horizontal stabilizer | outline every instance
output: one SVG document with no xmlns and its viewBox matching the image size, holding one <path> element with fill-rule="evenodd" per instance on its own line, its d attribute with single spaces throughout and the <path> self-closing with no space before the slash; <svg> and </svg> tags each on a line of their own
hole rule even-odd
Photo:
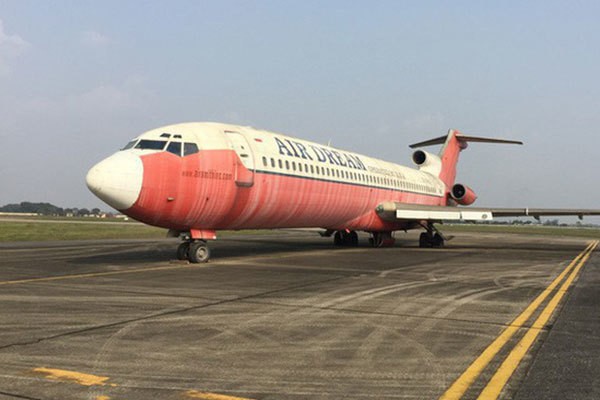
<svg viewBox="0 0 600 400">
<path fill-rule="evenodd" d="M 464 135 L 460 133 L 455 133 L 455 136 L 459 141 L 464 143 L 469 142 L 494 143 L 505 144 L 516 144 L 521 145 L 524 143 L 520 141 L 501 139 L 480 137 L 470 136 Z M 447 143 L 448 135 L 424 141 L 410 145 L 409 148 L 414 148 L 423 147 Z M 450 130 L 449 135 L 457 131 Z"/>
</svg>

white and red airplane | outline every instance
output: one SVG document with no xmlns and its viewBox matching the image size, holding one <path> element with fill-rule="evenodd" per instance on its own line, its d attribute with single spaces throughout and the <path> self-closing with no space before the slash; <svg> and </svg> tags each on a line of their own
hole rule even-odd
<svg viewBox="0 0 600 400">
<path fill-rule="evenodd" d="M 390 246 L 394 243 L 392 231 L 425 228 L 419 239 L 420 247 L 439 247 L 444 245 L 444 238 L 433 223 L 449 220 L 488 221 L 497 216 L 577 215 L 600 215 L 600 210 L 466 208 L 476 200 L 476 194 L 464 184 L 455 183 L 456 167 L 460 151 L 466 148 L 468 142 L 509 143 L 518 144 L 522 142 L 466 136 L 453 129 L 445 136 L 412 145 L 411 148 L 443 144 L 439 156 L 418 149 L 411 156 L 418 169 L 411 168 L 323 145 L 253 128 L 217 123 L 186 123 L 167 126 L 148 131 L 131 141 L 121 150 L 92 167 L 86 177 L 87 186 L 100 199 L 128 216 L 148 224 L 169 229 L 171 234 L 183 239 L 177 250 L 177 257 L 194 263 L 209 261 L 210 251 L 206 241 L 216 239 L 216 231 L 271 228 L 323 228 L 322 236 L 334 236 L 334 245 L 356 246 L 358 242 L 357 230 L 371 233 L 370 243 L 375 247 Z"/>
</svg>

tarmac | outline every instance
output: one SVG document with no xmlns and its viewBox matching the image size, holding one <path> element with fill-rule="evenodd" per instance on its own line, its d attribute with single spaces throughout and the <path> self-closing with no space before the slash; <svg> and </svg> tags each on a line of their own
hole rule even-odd
<svg viewBox="0 0 600 400">
<path fill-rule="evenodd" d="M 471 375 L 458 398 L 475 399 L 489 386 L 523 339 L 533 337 L 532 345 L 512 367 L 507 384 L 500 387 L 498 399 L 600 399 L 600 252 L 584 253 L 590 239 L 513 235 L 460 233 L 442 249 L 419 249 L 417 233 L 398 234 L 395 248 L 372 249 L 362 235 L 359 248 L 333 248 L 331 241 L 309 232 L 283 231 L 268 235 L 239 234 L 212 242 L 213 257 L 210 263 L 194 265 L 172 260 L 178 243 L 175 239 L 16 243 L 0 243 L 0 399 L 199 399 L 220 400 L 265 399 L 440 399 L 462 375 Z M 473 364 L 510 331 L 515 333 L 499 345 L 477 374 L 470 374 Z M 545 293 L 546 297 L 525 321 L 518 320 Z"/>
</svg>

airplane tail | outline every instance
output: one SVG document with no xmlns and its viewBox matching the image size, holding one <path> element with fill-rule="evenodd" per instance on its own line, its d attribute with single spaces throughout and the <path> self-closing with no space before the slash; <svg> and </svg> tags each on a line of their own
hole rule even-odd
<svg viewBox="0 0 600 400">
<path fill-rule="evenodd" d="M 445 184 L 448 191 L 454 185 L 456 176 L 456 168 L 460 152 L 468 147 L 468 142 L 496 143 L 507 144 L 516 144 L 523 145 L 521 141 L 508 140 L 469 136 L 463 134 L 457 130 L 450 129 L 447 135 L 421 142 L 410 145 L 410 148 L 424 147 L 434 145 L 443 144 L 439 154 L 442 165 L 439 177 Z"/>
</svg>

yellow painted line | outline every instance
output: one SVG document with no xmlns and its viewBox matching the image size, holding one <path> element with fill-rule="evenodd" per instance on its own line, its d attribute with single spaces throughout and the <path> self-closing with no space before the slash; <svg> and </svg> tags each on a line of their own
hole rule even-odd
<svg viewBox="0 0 600 400">
<path fill-rule="evenodd" d="M 167 266 L 133 269 L 117 271 L 109 271 L 105 272 L 89 273 L 65 275 L 37 278 L 32 278 L 16 280 L 0 281 L 0 286 L 5 285 L 25 284 L 26 283 L 42 282 L 64 280 L 94 277 L 98 277 L 116 275 L 156 271 L 177 269 L 186 268 L 195 268 L 186 263 L 185 265 Z"/>
<path fill-rule="evenodd" d="M 554 289 L 584 256 L 589 251 L 594 248 L 597 242 L 591 242 L 584 251 L 579 254 L 552 282 L 536 299 L 532 301 L 526 309 L 492 342 L 446 391 L 440 398 L 440 400 L 459 400 L 500 350 L 525 323 Z"/>
<path fill-rule="evenodd" d="M 100 395 L 96 397 L 95 400 L 110 400 L 110 397 L 105 395 Z"/>
<path fill-rule="evenodd" d="M 107 381 L 111 378 L 107 377 L 99 376 L 73 371 L 50 368 L 42 367 L 32 369 L 33 373 L 43 374 L 48 379 L 58 381 L 68 381 L 77 383 L 84 386 L 92 386 L 97 385 L 102 386 L 109 385 L 114 387 L 117 384 L 108 384 Z"/>
<path fill-rule="evenodd" d="M 185 394 L 186 397 L 197 399 L 210 400 L 251 400 L 253 399 L 230 396 L 219 394 L 207 392 L 201 392 L 194 390 L 188 390 Z"/>
<path fill-rule="evenodd" d="M 506 384 L 530 348 L 545 325 L 553 314 L 561 300 L 566 293 L 581 269 L 590 257 L 598 243 L 596 241 L 594 245 L 581 260 L 544 309 L 533 325 L 528 330 L 520 342 L 516 345 L 485 387 L 478 399 L 492 400 L 497 399 Z"/>
</svg>

